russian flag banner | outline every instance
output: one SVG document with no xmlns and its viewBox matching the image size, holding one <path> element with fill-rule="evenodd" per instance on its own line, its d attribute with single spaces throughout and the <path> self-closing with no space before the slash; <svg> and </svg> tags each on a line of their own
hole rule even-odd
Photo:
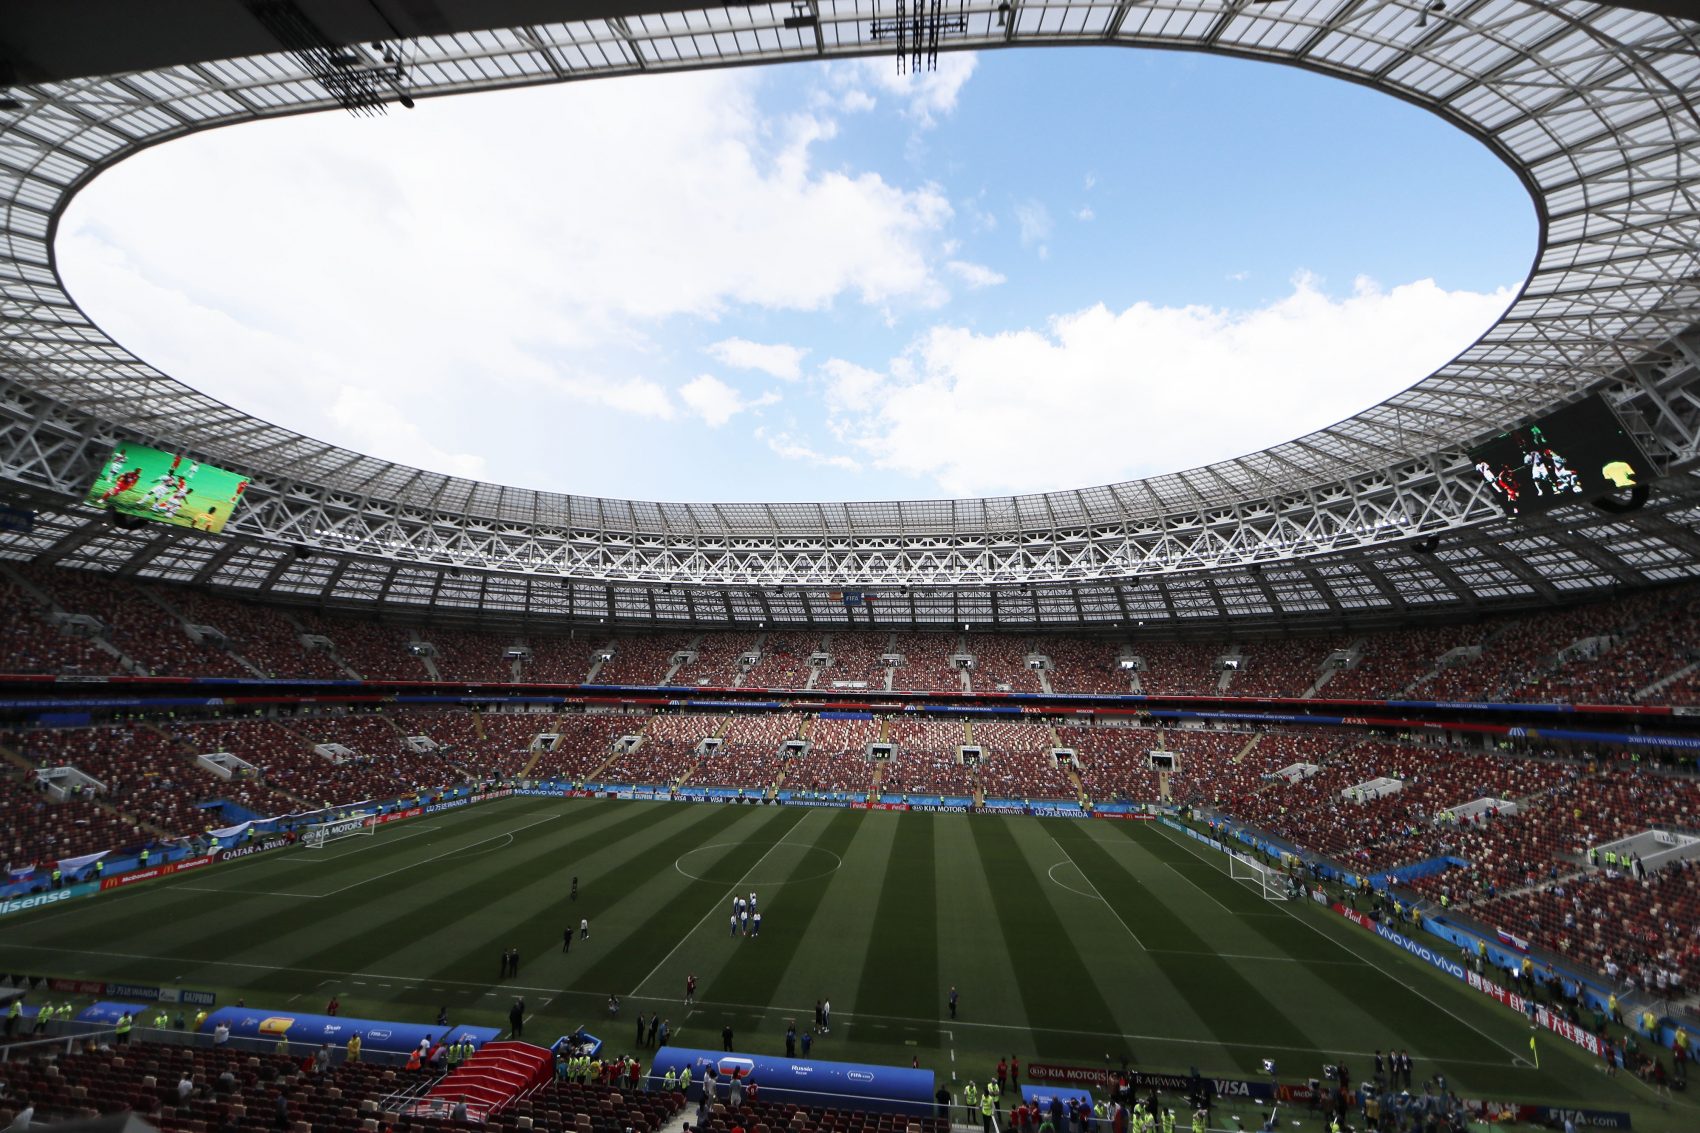
<svg viewBox="0 0 1700 1133">
<path fill-rule="evenodd" d="M 1520 952 L 1528 952 L 1530 947 L 1528 940 L 1506 931 L 1502 928 L 1497 928 L 1496 933 L 1500 942 Z"/>
</svg>

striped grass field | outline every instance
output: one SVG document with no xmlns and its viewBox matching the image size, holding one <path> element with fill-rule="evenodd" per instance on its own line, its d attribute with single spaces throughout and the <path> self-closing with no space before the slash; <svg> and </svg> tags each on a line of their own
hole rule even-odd
<svg viewBox="0 0 1700 1133">
<path fill-rule="evenodd" d="M 817 998 L 832 1001 L 833 1030 L 815 1041 L 815 1057 L 907 1064 L 914 1058 L 946 1079 L 985 1078 L 1000 1056 L 1075 1065 L 1132 1064 L 1147 1069 L 1254 1077 L 1266 1057 L 1290 1080 L 1317 1075 L 1325 1062 L 1344 1062 L 1362 1078 L 1376 1050 L 1408 1049 L 1419 1080 L 1441 1070 L 1460 1094 L 1635 1111 L 1637 1129 L 1700 1129 L 1700 1112 L 1685 1103 L 1663 1113 L 1639 1084 L 1607 1080 L 1585 1055 L 1552 1036 L 1541 1038 L 1541 1069 L 1530 1065 L 1529 1030 L 1520 1018 L 1310 902 L 1272 903 L 1225 874 L 1221 856 L 1153 823 L 587 800 L 512 799 L 403 823 L 317 850 L 295 848 L 8 920 L 0 934 L 0 967 L 15 972 L 200 988 L 265 1009 L 319 1011 L 334 993 L 350 1016 L 429 1020 L 445 1005 L 456 1022 L 502 1026 L 514 995 L 527 1000 L 526 1038 L 545 1042 L 584 1022 L 617 1052 L 631 1046 L 634 1015 L 659 1010 L 681 1045 L 718 1046 L 722 1027 L 732 1025 L 739 1049 L 779 1054 L 787 1021 L 808 1030 Z M 730 935 L 730 898 L 754 890 L 765 919 L 759 939 Z M 591 935 L 562 953 L 562 932 L 588 917 Z M 520 950 L 520 976 L 498 979 L 501 952 Z M 696 1005 L 683 1004 L 685 977 L 699 977 Z M 950 986 L 960 993 L 959 1019 L 946 1017 Z M 606 1019 L 608 995 L 624 1000 L 618 1021 Z"/>
</svg>

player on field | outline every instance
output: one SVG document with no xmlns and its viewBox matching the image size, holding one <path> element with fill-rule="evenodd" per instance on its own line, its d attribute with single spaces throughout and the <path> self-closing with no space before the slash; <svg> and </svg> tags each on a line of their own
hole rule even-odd
<svg viewBox="0 0 1700 1133">
<path fill-rule="evenodd" d="M 189 480 L 185 478 L 180 481 L 178 487 L 169 500 L 160 505 L 155 505 L 155 510 L 161 511 L 170 518 L 176 516 L 192 490 Z"/>
<path fill-rule="evenodd" d="M 136 507 L 152 506 L 168 498 L 177 488 L 179 480 L 175 473 L 168 472 L 156 477 L 150 486 L 136 502 Z"/>
<path fill-rule="evenodd" d="M 104 502 L 134 488 L 141 476 L 140 468 L 128 470 L 119 475 L 113 486 L 100 496 L 98 502 Z"/>
<path fill-rule="evenodd" d="M 689 1005 L 694 1003 L 694 996 L 697 985 L 697 979 L 694 974 L 688 974 L 686 978 L 686 987 L 684 1000 L 685 1004 Z"/>
</svg>

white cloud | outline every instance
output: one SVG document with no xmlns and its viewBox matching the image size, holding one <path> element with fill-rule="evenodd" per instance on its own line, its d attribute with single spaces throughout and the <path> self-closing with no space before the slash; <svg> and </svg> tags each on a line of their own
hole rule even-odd
<svg viewBox="0 0 1700 1133">
<path fill-rule="evenodd" d="M 1085 175 L 1083 183 L 1086 191 L 1091 191 L 1097 183 L 1097 176 L 1090 172 Z"/>
<path fill-rule="evenodd" d="M 737 337 L 733 337 L 712 344 L 706 348 L 709 354 L 725 364 L 734 368 L 758 370 L 785 381 L 796 381 L 800 376 L 801 359 L 808 353 L 807 349 L 784 344 L 764 344 Z"/>
<path fill-rule="evenodd" d="M 942 249 L 954 211 L 940 187 L 906 184 L 846 165 L 821 166 L 816 148 L 837 129 L 830 117 L 777 117 L 759 104 L 763 78 L 755 72 L 699 72 L 435 100 L 419 113 L 359 122 L 322 114 L 281 119 L 191 137 L 143 152 L 100 176 L 78 195 L 60 228 L 56 251 L 71 291 L 95 319 L 144 357 L 221 400 L 316 437 L 448 472 L 468 466 L 465 451 L 489 452 L 489 474 L 513 482 L 557 484 L 561 469 L 536 462 L 537 445 L 503 443 L 496 424 L 464 411 L 469 388 L 491 405 L 524 404 L 527 428 L 587 410 L 657 420 L 676 418 L 675 375 L 636 376 L 666 353 L 657 343 L 668 319 L 716 320 L 738 312 L 816 312 L 855 302 L 879 311 L 935 307 L 948 297 Z M 345 386 L 406 413 L 416 428 L 410 435 L 337 409 Z M 929 86 L 925 104 L 942 108 L 955 97 Z"/>
<path fill-rule="evenodd" d="M 946 269 L 972 290 L 1000 284 L 1006 282 L 1006 276 L 987 266 L 969 261 L 951 260 L 945 264 Z"/>
<path fill-rule="evenodd" d="M 1310 277 L 1299 276 L 1290 294 L 1262 308 L 1244 311 L 1138 304 L 1118 313 L 1099 306 L 1052 319 L 1045 328 L 983 335 L 961 327 L 937 326 L 882 373 L 836 360 L 824 366 L 833 432 L 880 467 L 931 478 L 946 493 L 964 495 L 1081 486 L 1182 469 L 1254 450 L 1333 423 L 1367 407 L 1438 367 L 1502 313 L 1513 292 L 1447 292 L 1428 279 L 1384 291 L 1361 279 L 1349 298 L 1330 298 Z"/>
<path fill-rule="evenodd" d="M 1031 247 L 1037 245 L 1044 255 L 1045 243 L 1053 229 L 1054 223 L 1049 211 L 1043 203 L 1031 199 L 1019 203 L 1014 209 L 1020 240 L 1023 246 Z"/>
<path fill-rule="evenodd" d="M 486 475 L 487 466 L 483 456 L 443 451 L 424 438 L 410 411 L 405 411 L 374 390 L 349 386 L 343 388 L 328 410 L 331 417 L 354 437 L 354 445 L 362 452 L 399 454 L 396 459 L 407 459 L 416 465 L 475 479 Z"/>
<path fill-rule="evenodd" d="M 1240 270 L 1228 274 L 1225 278 L 1231 282 L 1243 282 L 1250 278 L 1251 273 L 1247 270 Z"/>
<path fill-rule="evenodd" d="M 786 433 L 768 434 L 759 427 L 755 432 L 756 437 L 765 441 L 769 449 L 782 458 L 801 461 L 818 466 L 833 467 L 854 472 L 862 471 L 862 463 L 847 455 L 823 453 Z"/>
<path fill-rule="evenodd" d="M 1083 222 L 1089 222 L 1095 220 L 1095 211 L 1089 206 L 1083 206 L 1074 213 L 1076 219 Z"/>
<path fill-rule="evenodd" d="M 776 393 L 768 392 L 754 399 L 747 399 L 735 388 L 708 374 L 702 374 L 679 388 L 680 399 L 710 427 L 719 428 L 740 412 L 772 404 L 780 399 Z"/>
<path fill-rule="evenodd" d="M 898 74 L 891 56 L 884 53 L 857 60 L 836 72 L 838 81 L 845 84 L 850 91 L 865 91 L 869 89 L 902 101 L 905 115 L 926 129 L 955 110 L 961 91 L 977 68 L 978 55 L 971 52 L 948 52 L 940 54 L 936 69 Z"/>
</svg>

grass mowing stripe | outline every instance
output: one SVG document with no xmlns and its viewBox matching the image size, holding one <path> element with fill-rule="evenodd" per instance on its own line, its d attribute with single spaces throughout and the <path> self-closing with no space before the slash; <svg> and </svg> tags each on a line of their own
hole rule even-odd
<svg viewBox="0 0 1700 1133">
<path fill-rule="evenodd" d="M 500 861 L 502 869 L 524 871 L 582 842 L 634 835 L 647 826 L 644 816 L 607 810 L 597 817 L 613 818 L 571 839 L 570 832 L 584 828 L 563 819 L 526 830 L 500 855 L 483 855 L 429 869 L 375 892 L 356 889 L 302 906 L 286 899 L 264 899 L 258 911 L 230 917 L 227 909 L 215 905 L 210 911 L 219 928 L 206 932 L 200 918 L 185 925 L 178 942 L 160 951 L 259 961 L 274 959 L 293 966 L 351 971 L 379 968 L 400 946 L 433 933 L 441 925 L 446 911 L 482 909 L 505 892 L 489 882 L 494 863 Z M 483 825 L 465 831 L 485 840 L 496 821 L 505 826 L 527 816 L 504 808 L 486 812 Z M 252 979 L 255 989 L 289 988 L 295 983 L 285 972 Z M 342 885 L 353 878 L 339 870 L 326 880 Z M 276 926 L 280 919 L 293 930 L 280 933 Z M 363 868 L 375 864 L 368 859 L 355 859 Z M 311 918 L 306 924 L 299 919 L 302 910 Z"/>
<path fill-rule="evenodd" d="M 1054 834 L 1113 911 L 1141 931 L 1141 939 L 1154 948 L 1172 948 L 1179 952 L 1197 952 L 1205 955 L 1179 955 L 1169 952 L 1151 952 L 1151 958 L 1165 977 L 1184 995 L 1199 1018 L 1244 1070 L 1259 1070 L 1261 1060 L 1245 1046 L 1228 1046 L 1243 1039 L 1247 1018 L 1255 1019 L 1260 1038 L 1274 1045 L 1299 1049 L 1319 1046 L 1231 963 L 1223 958 L 1185 923 L 1184 914 L 1165 904 L 1077 823 L 1056 823 Z"/>
<path fill-rule="evenodd" d="M 765 904 L 763 944 L 760 949 L 740 949 L 721 969 L 714 979 L 715 998 L 734 1002 L 753 1003 L 770 1001 L 782 974 L 790 967 L 805 941 L 806 932 L 835 875 L 829 871 L 801 881 L 788 881 L 775 899 Z M 842 858 L 861 827 L 867 811 L 843 810 L 831 812 L 832 818 L 812 844 Z"/>
<path fill-rule="evenodd" d="M 1013 835 L 1009 822 L 1023 820 L 994 816 L 970 816 L 970 828 L 989 881 L 998 924 L 986 928 L 985 947 L 993 947 L 1001 934 L 1003 946 L 1009 950 L 1027 1020 L 1035 1026 L 1113 1034 L 1122 1028 L 1097 993 L 1094 979 L 1081 957 L 1069 929 L 1056 912 Z M 1089 1041 L 1083 1046 L 1077 1036 L 1062 1036 L 1056 1054 L 1093 1058 L 1100 1054 Z"/>
<path fill-rule="evenodd" d="M 682 849 L 715 839 L 738 820 L 737 814 L 718 811 L 702 814 L 695 808 L 677 808 L 657 822 L 655 812 L 638 803 L 628 803 L 639 821 L 633 830 L 614 840 L 592 833 L 564 848 L 557 862 L 571 861 L 574 853 L 622 851 L 620 865 L 595 877 L 582 877 L 579 900 L 568 901 L 568 886 L 574 867 L 566 865 L 520 876 L 527 880 L 510 886 L 492 886 L 495 901 L 452 921 L 442 923 L 434 935 L 441 941 L 443 961 L 426 978 L 475 979 L 488 976 L 488 960 L 510 946 L 520 948 L 522 961 L 530 958 L 556 966 L 561 962 L 558 948 L 563 927 L 577 929 L 580 919 L 590 920 L 592 946 L 604 949 L 614 937 L 606 930 L 597 935 L 598 920 L 645 880 L 663 874 Z M 607 948 L 604 958 L 621 955 L 622 947 Z M 568 956 L 569 969 L 578 966 Z M 597 985 L 604 996 L 609 988 Z M 568 986 L 583 984 L 576 978 Z"/>
<path fill-rule="evenodd" d="M 682 929 L 681 922 L 694 911 L 664 902 L 648 919 L 630 934 L 626 946 L 594 963 L 573 982 L 576 987 L 617 989 L 624 995 L 629 988 L 633 994 L 644 991 L 642 984 L 707 918 L 718 929 L 712 915 L 727 907 L 727 893 L 715 890 L 713 907 Z M 765 817 L 755 830 L 764 836 L 775 826 L 783 827 L 771 842 L 745 839 L 721 858 L 742 878 L 808 815 L 808 811 L 762 809 L 757 813 Z M 680 877 L 687 886 L 682 896 L 691 896 L 688 880 Z M 726 808 L 735 816 L 741 812 L 734 808 Z"/>
<path fill-rule="evenodd" d="M 935 956 L 939 937 L 935 876 L 933 868 L 935 820 L 931 814 L 900 814 L 873 921 L 878 928 L 866 952 L 862 972 L 852 1004 L 856 1012 L 909 1015 L 924 1019 L 935 1016 L 942 1004 Z M 939 1046 L 938 1028 L 921 1023 L 856 1023 L 850 1037 L 872 1041 L 897 1042 Z M 876 1035 L 862 1035 L 863 1029 L 877 1029 Z"/>
<path fill-rule="evenodd" d="M 1449 1058 L 1467 1061 L 1490 1061 L 1497 1057 L 1522 1061 L 1520 1052 L 1481 1030 L 1475 1023 L 1440 1003 L 1401 977 L 1405 971 L 1371 961 L 1361 966 L 1335 966 L 1327 970 L 1325 978 L 1376 1018 L 1392 1021 L 1426 1057 L 1442 1063 Z M 1258 918 L 1248 923 L 1274 945 L 1302 959 L 1317 956 L 1319 942 L 1326 942 L 1321 957 L 1341 956 L 1364 960 L 1364 955 L 1331 932 L 1314 925 L 1304 914 L 1283 908 L 1290 915 L 1280 918 Z M 1145 839 L 1156 838 L 1210 867 L 1217 880 L 1203 879 L 1220 892 L 1223 886 L 1241 888 L 1224 873 L 1180 843 L 1181 836 L 1160 830 L 1142 835 Z M 1123 832 L 1132 837 L 1141 837 L 1137 832 Z"/>
</svg>

